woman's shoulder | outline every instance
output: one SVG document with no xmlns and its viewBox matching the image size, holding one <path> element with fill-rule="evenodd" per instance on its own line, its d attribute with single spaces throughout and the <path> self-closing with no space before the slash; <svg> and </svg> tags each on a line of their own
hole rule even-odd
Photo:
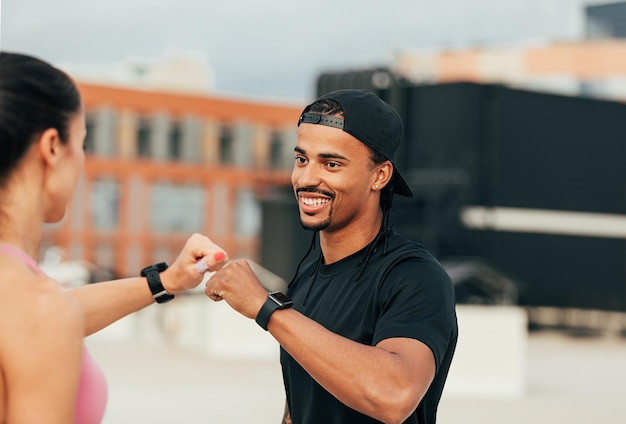
<svg viewBox="0 0 626 424">
<path fill-rule="evenodd" d="M 3 270 L 0 280 L 0 340 L 10 337 L 21 332 L 31 333 L 41 331 L 64 331 L 75 332 L 77 323 L 82 323 L 82 312 L 76 300 L 62 289 L 60 285 L 53 280 L 42 274 L 37 274 L 18 261 L 11 261 L 0 257 L 0 266 Z"/>
<path fill-rule="evenodd" d="M 24 405 L 39 404 L 50 415 L 55 400 L 71 399 L 63 394 L 69 386 L 72 393 L 76 392 L 76 383 L 80 370 L 84 331 L 84 323 L 82 311 L 77 301 L 52 280 L 42 274 L 38 274 L 18 261 L 10 262 L 1 258 L 0 265 L 4 267 L 0 277 L 0 383 L 3 387 L 5 402 L 13 400 L 13 410 L 19 410 L 21 404 L 22 412 L 33 407 Z M 47 385 L 39 387 L 39 383 L 44 376 L 46 381 L 56 382 L 51 390 Z M 7 398 L 6 393 L 15 394 Z M 0 400 L 0 411 L 3 404 Z M 58 408 L 69 408 L 62 405 Z"/>
<path fill-rule="evenodd" d="M 60 285 L 48 277 L 43 273 L 37 273 L 25 263 L 12 257 L 8 256 L 0 255 L 0 268 L 2 271 L 0 278 L 0 293 L 14 297 L 21 296 L 30 296 L 35 295 L 50 296 L 54 299 L 58 295 L 63 295 L 63 291 Z M 66 296 L 60 296 L 60 300 Z M 0 301 L 4 298 L 0 296 Z"/>
</svg>

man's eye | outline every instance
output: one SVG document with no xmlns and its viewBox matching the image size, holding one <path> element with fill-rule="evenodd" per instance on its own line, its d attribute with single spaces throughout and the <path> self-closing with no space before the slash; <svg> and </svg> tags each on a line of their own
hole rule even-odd
<svg viewBox="0 0 626 424">
<path fill-rule="evenodd" d="M 299 156 L 298 155 L 295 159 L 297 163 L 302 164 L 306 163 L 306 159 L 303 157 Z"/>
</svg>

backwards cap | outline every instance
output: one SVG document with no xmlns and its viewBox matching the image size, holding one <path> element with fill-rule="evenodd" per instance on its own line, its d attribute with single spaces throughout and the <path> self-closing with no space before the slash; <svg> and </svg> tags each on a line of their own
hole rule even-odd
<svg viewBox="0 0 626 424">
<path fill-rule="evenodd" d="M 317 101 L 326 99 L 337 102 L 343 110 L 343 117 L 333 116 L 308 112 L 302 113 L 299 119 L 298 126 L 303 123 L 324 125 L 340 129 L 348 133 L 366 145 L 384 156 L 393 163 L 394 167 L 392 178 L 394 182 L 394 193 L 408 197 L 412 197 L 412 192 L 405 180 L 399 172 L 395 162 L 395 155 L 401 141 L 403 129 L 401 119 L 393 108 L 371 91 L 360 89 L 345 89 L 331 92 L 320 97 Z"/>
</svg>

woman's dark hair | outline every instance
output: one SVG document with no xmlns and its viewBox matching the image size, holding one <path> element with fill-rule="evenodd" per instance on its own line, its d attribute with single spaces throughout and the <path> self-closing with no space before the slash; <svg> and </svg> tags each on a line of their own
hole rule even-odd
<svg viewBox="0 0 626 424">
<path fill-rule="evenodd" d="M 18 53 L 0 52 L 0 187 L 4 186 L 9 176 L 38 136 L 46 130 L 52 128 L 56 129 L 62 142 L 67 143 L 69 120 L 80 110 L 81 102 L 80 93 L 71 79 L 62 71 L 39 59 Z"/>
</svg>

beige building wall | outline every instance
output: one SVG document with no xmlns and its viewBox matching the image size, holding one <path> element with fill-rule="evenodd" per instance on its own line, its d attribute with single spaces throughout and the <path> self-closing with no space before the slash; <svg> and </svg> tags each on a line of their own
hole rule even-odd
<svg viewBox="0 0 626 424">
<path fill-rule="evenodd" d="M 437 62 L 438 52 L 430 50 L 426 51 L 421 51 L 401 52 L 397 53 L 393 67 L 394 71 L 399 74 L 412 81 L 419 82 L 429 82 L 433 80 L 434 76 L 438 74 L 438 60 Z"/>
<path fill-rule="evenodd" d="M 137 116 L 131 109 L 122 109 L 118 112 L 117 145 L 118 156 L 123 159 L 135 158 L 137 155 Z"/>
<path fill-rule="evenodd" d="M 478 50 L 467 50 L 463 51 L 444 51 L 440 53 L 437 59 L 437 74 L 434 78 L 440 82 L 467 81 L 481 81 L 481 76 L 479 73 L 479 66 L 482 52 Z"/>
<path fill-rule="evenodd" d="M 572 95 L 581 94 L 604 98 L 626 98 L 626 40 L 605 40 L 580 41 L 522 45 L 516 45 L 481 48 L 454 49 L 434 51 L 407 51 L 398 53 L 392 68 L 402 76 L 416 83 L 431 82 L 469 82 L 502 83 L 518 87 Z"/>
<path fill-rule="evenodd" d="M 270 153 L 271 131 L 268 127 L 262 125 L 258 125 L 253 128 L 252 143 L 252 159 L 253 167 L 259 169 L 266 169 L 270 168 Z"/>
<path fill-rule="evenodd" d="M 607 40 L 603 41 L 592 41 L 581 43 L 558 43 L 530 49 L 526 52 L 526 73 L 531 74 L 559 74 L 568 73 L 582 80 L 595 79 L 615 75 L 626 75 L 626 42 L 615 40 Z"/>
<path fill-rule="evenodd" d="M 209 119 L 207 119 L 203 122 L 201 134 L 200 152 L 203 163 L 211 165 L 218 165 L 220 161 L 220 142 L 221 126 L 219 122 Z"/>
<path fill-rule="evenodd" d="M 489 82 L 510 81 L 514 83 L 523 81 L 524 77 L 524 67 L 523 52 L 516 50 L 512 50 L 500 48 L 499 49 L 489 50 L 482 53 L 477 64 L 477 73 L 483 81 Z"/>
</svg>

